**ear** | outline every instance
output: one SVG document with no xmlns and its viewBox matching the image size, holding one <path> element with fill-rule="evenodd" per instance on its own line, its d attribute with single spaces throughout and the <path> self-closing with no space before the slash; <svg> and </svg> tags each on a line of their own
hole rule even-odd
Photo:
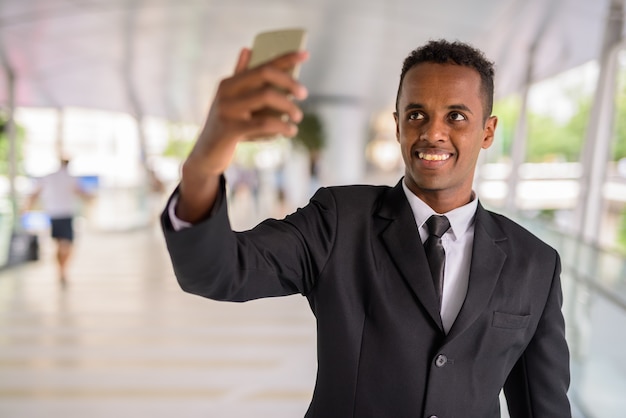
<svg viewBox="0 0 626 418">
<path fill-rule="evenodd" d="M 484 136 L 483 141 L 481 147 L 482 149 L 486 149 L 490 147 L 493 143 L 498 120 L 496 116 L 490 116 L 487 120 L 485 124 L 484 131 Z"/>
<path fill-rule="evenodd" d="M 399 119 L 398 114 L 397 112 L 393 112 L 393 114 L 396 126 L 396 133 L 395 131 L 397 141 L 399 142 L 400 141 L 399 128 Z"/>
</svg>

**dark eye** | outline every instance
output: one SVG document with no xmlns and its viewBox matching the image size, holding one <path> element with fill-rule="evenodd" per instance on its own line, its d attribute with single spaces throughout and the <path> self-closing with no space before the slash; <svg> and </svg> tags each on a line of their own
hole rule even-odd
<svg viewBox="0 0 626 418">
<path fill-rule="evenodd" d="M 422 113 L 418 112 L 413 112 L 408 115 L 408 119 L 411 120 L 419 120 L 424 119 L 424 115 Z"/>
<path fill-rule="evenodd" d="M 466 117 L 462 114 L 458 112 L 451 112 L 449 118 L 454 121 L 459 121 L 466 120 Z"/>
</svg>

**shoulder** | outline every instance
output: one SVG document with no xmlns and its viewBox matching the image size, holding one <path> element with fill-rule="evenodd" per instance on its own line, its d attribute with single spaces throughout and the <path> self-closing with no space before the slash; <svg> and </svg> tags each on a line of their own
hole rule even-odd
<svg viewBox="0 0 626 418">
<path fill-rule="evenodd" d="M 510 241 L 512 245 L 518 248 L 523 248 L 527 251 L 534 249 L 541 251 L 557 252 L 552 246 L 551 246 L 524 226 L 512 219 L 502 214 L 494 212 L 490 210 L 482 209 L 485 215 L 502 233 L 503 237 Z"/>
<path fill-rule="evenodd" d="M 354 184 L 356 185 L 332 186 L 319 189 L 323 189 L 337 196 L 347 198 L 354 198 L 361 197 L 365 198 L 372 197 L 377 197 L 392 189 L 392 187 L 385 185 L 368 185 Z"/>
<path fill-rule="evenodd" d="M 340 207 L 360 209 L 367 207 L 373 207 L 388 193 L 392 190 L 392 187 L 385 185 L 348 185 L 344 186 L 339 186 L 323 187 L 317 190 L 311 201 L 332 200 L 336 206 Z"/>
</svg>

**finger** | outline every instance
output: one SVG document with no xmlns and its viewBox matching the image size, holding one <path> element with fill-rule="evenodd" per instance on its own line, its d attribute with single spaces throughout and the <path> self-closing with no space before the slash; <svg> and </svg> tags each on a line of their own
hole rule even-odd
<svg viewBox="0 0 626 418">
<path fill-rule="evenodd" d="M 297 51 L 284 54 L 259 67 L 257 71 L 261 71 L 267 78 L 270 83 L 289 91 L 293 94 L 296 99 L 303 100 L 306 96 L 306 89 L 299 83 L 294 75 L 294 68 L 300 65 L 309 58 L 309 53 L 306 51 Z"/>
<path fill-rule="evenodd" d="M 235 97 L 231 99 L 226 99 L 222 101 L 222 114 L 228 118 L 237 119 L 249 119 L 253 117 L 256 112 L 269 110 L 279 115 L 287 115 L 288 119 L 294 121 L 299 122 L 302 118 L 302 112 L 298 106 L 283 92 L 271 87 L 266 87 L 252 92 L 243 96 Z"/>
<path fill-rule="evenodd" d="M 302 100 L 306 98 L 308 93 L 306 88 L 289 74 L 270 66 L 263 66 L 247 72 L 242 73 L 228 79 L 222 81 L 218 90 L 219 97 L 224 99 L 241 97 L 261 91 L 266 88 L 271 87 L 280 92 L 286 97 L 294 98 L 298 100 Z"/>
<path fill-rule="evenodd" d="M 234 76 L 224 80 L 219 90 L 225 97 L 238 95 L 247 90 L 258 89 L 266 85 L 272 85 L 283 90 L 294 97 L 299 100 L 305 99 L 308 94 L 306 88 L 297 81 L 289 72 L 296 65 L 297 65 L 308 57 L 308 52 L 297 52 L 285 54 L 270 61 L 254 68 L 249 71 L 245 71 L 239 67 L 239 64 L 246 65 L 249 61 L 250 50 L 245 51 L 246 57 L 240 57 L 240 61 L 237 68 L 238 73 Z"/>
<path fill-rule="evenodd" d="M 275 67 L 271 67 L 261 67 L 257 70 L 260 74 L 260 79 L 253 79 L 252 82 L 256 81 L 258 84 L 260 80 L 264 81 L 256 86 L 261 87 L 265 85 L 270 85 L 280 90 L 298 100 L 304 100 L 308 94 L 307 90 L 304 85 L 303 85 L 289 73 L 278 69 Z"/>
<path fill-rule="evenodd" d="M 278 136 L 293 137 L 297 134 L 298 130 L 297 125 L 285 120 L 275 114 L 271 116 L 257 117 L 250 121 L 241 124 L 240 128 L 245 132 L 243 136 L 249 141 L 252 140 L 266 139 Z"/>
<path fill-rule="evenodd" d="M 265 112 L 261 112 L 252 119 L 244 120 L 238 120 L 224 121 L 222 128 L 228 130 L 230 137 L 235 140 L 223 142 L 226 144 L 230 143 L 235 144 L 240 141 L 251 141 L 261 139 L 265 139 L 278 136 L 291 137 L 295 136 L 298 132 L 297 125 L 281 117 L 275 113 Z"/>
<path fill-rule="evenodd" d="M 281 70 L 285 71 L 289 71 L 297 65 L 301 64 L 306 61 L 309 57 L 308 51 L 296 51 L 294 52 L 290 52 L 277 57 L 266 63 L 271 65 Z"/>
<path fill-rule="evenodd" d="M 234 74 L 238 74 L 244 71 L 247 67 L 250 59 L 251 53 L 250 49 L 246 48 L 242 48 L 239 54 L 239 55 Z"/>
</svg>

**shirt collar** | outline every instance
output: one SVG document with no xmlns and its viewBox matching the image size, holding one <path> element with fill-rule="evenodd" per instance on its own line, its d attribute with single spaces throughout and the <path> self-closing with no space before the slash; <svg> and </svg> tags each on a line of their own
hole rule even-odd
<svg viewBox="0 0 626 418">
<path fill-rule="evenodd" d="M 445 215 L 450 222 L 452 235 L 454 240 L 458 239 L 464 235 L 473 224 L 474 218 L 478 205 L 478 201 L 475 192 L 472 190 L 472 198 L 470 202 L 465 205 L 454 209 L 446 213 L 440 214 L 436 213 L 433 209 L 424 202 L 412 192 L 408 188 L 403 179 L 402 186 L 404 191 L 413 212 L 418 228 L 422 228 L 430 216 L 434 214 Z"/>
</svg>

